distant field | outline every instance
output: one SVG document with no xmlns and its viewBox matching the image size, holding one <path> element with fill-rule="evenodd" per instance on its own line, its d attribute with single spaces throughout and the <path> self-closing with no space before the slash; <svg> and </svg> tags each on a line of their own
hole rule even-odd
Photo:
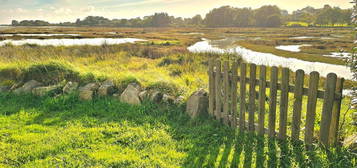
<svg viewBox="0 0 357 168">
<path fill-rule="evenodd" d="M 306 22 L 293 21 L 285 23 L 286 26 L 291 27 L 308 27 L 310 25 L 316 27 L 351 27 L 352 29 L 351 25 L 345 24 L 333 24 L 335 25 L 329 24 L 322 25 L 318 24 L 310 24 Z"/>
</svg>

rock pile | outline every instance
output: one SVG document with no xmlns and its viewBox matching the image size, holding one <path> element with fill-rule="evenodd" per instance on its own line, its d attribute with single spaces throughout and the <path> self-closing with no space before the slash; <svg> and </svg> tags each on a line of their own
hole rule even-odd
<svg viewBox="0 0 357 168">
<path fill-rule="evenodd" d="M 52 96 L 58 96 L 64 94 L 70 94 L 78 91 L 79 99 L 85 101 L 92 100 L 96 96 L 102 97 L 107 96 L 112 96 L 122 102 L 134 105 L 140 105 L 143 101 L 148 101 L 159 104 L 184 104 L 184 97 L 181 96 L 177 97 L 172 96 L 153 89 L 149 90 L 146 90 L 136 83 L 129 84 L 123 92 L 119 93 L 117 88 L 112 80 L 107 80 L 103 82 L 99 83 L 89 83 L 85 85 L 79 87 L 79 83 L 70 81 L 66 83 L 48 86 L 44 86 L 43 84 L 35 80 L 31 80 L 24 83 L 18 83 L 11 87 L 0 86 L 0 92 L 9 92 L 11 91 L 16 94 L 29 94 L 31 93 L 38 96 L 43 96 L 47 95 Z M 207 113 L 208 105 L 208 95 L 206 91 L 201 89 L 192 94 L 189 98 L 187 102 L 186 112 L 193 118 Z"/>
<path fill-rule="evenodd" d="M 176 98 L 173 96 L 168 95 L 156 90 L 147 90 L 143 89 L 140 85 L 136 83 L 132 83 L 128 85 L 126 89 L 121 93 L 119 93 L 117 88 L 112 80 L 107 80 L 101 83 L 89 83 L 85 85 L 79 87 L 79 83 L 70 81 L 66 83 L 54 85 L 46 86 L 39 82 L 34 80 L 31 80 L 24 83 L 20 83 L 16 84 L 12 87 L 0 86 L 0 92 L 7 92 L 11 91 L 16 94 L 29 94 L 31 93 L 38 96 L 43 96 L 51 94 L 52 95 L 70 94 L 74 92 L 78 92 L 80 100 L 92 100 L 96 96 L 103 97 L 108 96 L 112 96 L 121 101 L 129 104 L 138 105 L 145 101 L 150 101 L 156 103 L 181 104 L 183 103 L 183 97 L 180 96 Z"/>
</svg>

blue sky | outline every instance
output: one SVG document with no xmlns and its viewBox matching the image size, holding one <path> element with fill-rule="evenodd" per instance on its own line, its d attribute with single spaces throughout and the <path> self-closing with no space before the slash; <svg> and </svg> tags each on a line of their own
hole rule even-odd
<svg viewBox="0 0 357 168">
<path fill-rule="evenodd" d="M 73 21 L 77 18 L 83 18 L 89 15 L 97 15 L 112 18 L 129 18 L 140 17 L 152 14 L 156 12 L 168 12 L 170 15 L 186 17 L 191 17 L 197 14 L 205 15 L 210 10 L 213 8 L 225 5 L 230 5 L 236 7 L 248 7 L 257 8 L 263 5 L 277 5 L 282 8 L 290 11 L 307 6 L 321 7 L 325 4 L 329 4 L 333 6 L 338 6 L 342 8 L 351 8 L 350 0 L 0 0 L 0 24 L 6 24 L 11 22 L 11 20 L 38 19 L 50 21 L 50 22 Z"/>
</svg>

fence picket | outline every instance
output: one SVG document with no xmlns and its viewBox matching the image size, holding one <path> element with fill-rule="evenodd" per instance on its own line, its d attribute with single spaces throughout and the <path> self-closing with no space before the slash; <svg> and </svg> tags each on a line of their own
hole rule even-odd
<svg viewBox="0 0 357 168">
<path fill-rule="evenodd" d="M 330 139 L 329 137 L 330 144 L 336 145 L 339 136 L 338 131 L 339 133 L 338 127 L 339 129 L 339 123 L 340 115 L 341 103 L 342 99 L 337 99 L 339 100 L 335 100 L 333 108 L 332 119 L 331 118 L 330 135 Z M 343 88 L 344 78 L 339 78 L 337 81 L 336 87 L 336 91 L 342 95 Z"/>
<path fill-rule="evenodd" d="M 215 82 L 214 65 L 214 60 L 212 59 L 210 59 L 209 64 L 209 114 L 213 116 L 214 115 L 215 103 L 215 97 L 216 99 L 215 91 L 216 87 L 215 89 Z"/>
<path fill-rule="evenodd" d="M 259 109 L 258 126 L 258 133 L 261 135 L 265 134 L 264 133 L 264 128 L 265 112 L 265 108 L 266 90 L 266 67 L 262 65 L 261 67 L 260 65 L 260 70 L 259 87 Z"/>
<path fill-rule="evenodd" d="M 245 109 L 246 89 L 246 64 L 244 63 L 242 63 L 241 67 L 240 84 L 240 109 L 239 122 L 240 130 L 244 130 L 245 128 Z"/>
<path fill-rule="evenodd" d="M 222 94 L 221 89 L 221 63 L 218 59 L 216 62 L 216 68 L 215 85 L 216 89 L 215 91 L 216 99 L 215 103 L 216 101 L 216 108 L 215 113 L 216 119 L 220 120 L 221 118 L 221 111 L 222 106 L 221 102 L 222 104 L 221 98 Z"/>
<path fill-rule="evenodd" d="M 287 123 L 287 119 L 288 101 L 288 97 L 289 91 L 288 93 L 289 81 L 289 69 L 287 68 L 283 68 L 282 72 L 281 89 L 280 105 L 280 109 L 279 128 L 279 139 L 286 139 Z"/>
<path fill-rule="evenodd" d="M 299 140 L 300 132 L 301 117 L 302 105 L 303 95 L 304 77 L 304 71 L 302 70 L 297 70 L 296 73 L 295 85 L 294 102 L 293 112 L 292 125 L 292 133 L 291 135 L 292 139 Z"/>
<path fill-rule="evenodd" d="M 271 68 L 270 89 L 270 94 L 269 111 L 269 124 L 268 122 L 269 137 L 274 137 L 275 135 L 275 129 L 276 115 L 277 91 L 277 86 L 278 72 L 278 68 L 274 66 L 274 67 Z"/>
<path fill-rule="evenodd" d="M 319 73 L 315 71 L 310 73 L 309 85 L 308 94 L 307 110 L 306 115 L 305 134 L 304 139 L 306 144 L 312 144 L 313 140 L 314 132 L 314 125 L 316 114 L 316 113 L 317 93 L 319 81 Z"/>
<path fill-rule="evenodd" d="M 234 62 L 232 66 L 232 85 L 231 89 L 232 97 L 231 107 L 232 111 L 232 116 L 231 123 L 234 128 L 238 127 L 237 126 L 237 84 L 238 78 L 237 80 L 238 70 L 238 62 Z"/>
<path fill-rule="evenodd" d="M 229 81 L 229 65 L 228 61 L 224 61 L 223 66 L 224 77 L 223 78 L 223 97 L 223 119 L 225 124 L 228 125 L 229 119 L 229 101 L 230 96 Z"/>
<path fill-rule="evenodd" d="M 323 145 L 328 146 L 329 146 L 329 135 L 331 122 L 332 112 L 334 101 L 335 92 L 336 88 L 336 82 L 337 78 L 336 74 L 332 73 L 331 73 L 327 75 L 327 79 L 325 85 L 325 93 L 323 106 L 321 122 L 320 123 L 320 140 Z"/>
<path fill-rule="evenodd" d="M 249 93 L 249 108 L 248 125 L 248 130 L 254 132 L 255 129 L 254 124 L 255 107 L 255 103 L 256 89 L 255 91 L 256 83 L 256 65 L 254 64 L 250 64 L 250 70 Z"/>
</svg>

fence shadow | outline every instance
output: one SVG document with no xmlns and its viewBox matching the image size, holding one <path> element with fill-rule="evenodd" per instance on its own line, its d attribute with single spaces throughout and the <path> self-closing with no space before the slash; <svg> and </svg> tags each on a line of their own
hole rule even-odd
<svg viewBox="0 0 357 168">
<path fill-rule="evenodd" d="M 273 138 L 264 137 L 250 133 L 231 130 L 235 133 L 228 137 L 220 137 L 223 141 L 219 144 L 214 145 L 208 149 L 202 149 L 199 151 L 195 150 L 195 146 L 187 158 L 185 165 L 185 167 L 208 167 L 206 168 L 217 167 L 221 168 L 230 167 L 268 167 L 272 168 L 283 167 L 305 167 L 317 165 L 321 165 L 321 158 L 317 157 L 318 154 L 313 151 L 306 151 L 304 143 L 292 141 L 283 141 Z"/>
</svg>

